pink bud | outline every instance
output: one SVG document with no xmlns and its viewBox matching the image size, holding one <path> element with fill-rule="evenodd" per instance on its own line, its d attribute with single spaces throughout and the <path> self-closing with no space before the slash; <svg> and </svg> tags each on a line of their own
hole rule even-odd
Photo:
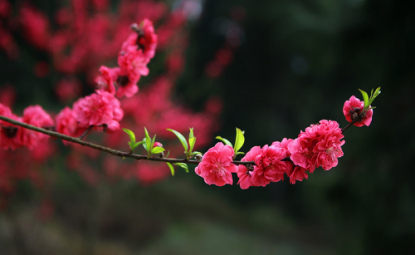
<svg viewBox="0 0 415 255">
<path fill-rule="evenodd" d="M 155 142 L 153 146 L 153 148 L 156 147 L 163 147 L 163 145 L 159 142 Z"/>
</svg>

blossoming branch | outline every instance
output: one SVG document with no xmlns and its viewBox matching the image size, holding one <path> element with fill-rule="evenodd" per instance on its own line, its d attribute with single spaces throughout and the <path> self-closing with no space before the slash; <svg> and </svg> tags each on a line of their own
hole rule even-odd
<svg viewBox="0 0 415 255">
<path fill-rule="evenodd" d="M 187 140 L 179 131 L 169 129 L 180 141 L 184 149 L 184 158 L 170 158 L 162 144 L 156 141 L 156 136 L 151 137 L 145 127 L 145 137 L 137 142 L 135 133 L 128 129 L 123 129 L 130 139 L 128 143 L 130 151 L 124 152 L 81 140 L 92 130 L 114 133 L 120 129 L 120 122 L 125 115 L 118 98 L 134 96 L 139 90 L 137 84 L 141 77 L 149 74 L 148 64 L 154 56 L 158 39 L 151 21 L 145 18 L 140 24 L 131 25 L 133 31 L 122 45 L 118 55 L 118 67 L 101 66 L 98 71 L 102 74 L 95 79 L 97 89 L 93 94 L 77 100 L 71 108 L 66 107 L 56 116 L 55 121 L 39 105 L 27 107 L 23 112 L 23 117 L 16 116 L 7 106 L 0 104 L 0 147 L 5 150 L 23 147 L 33 149 L 46 141 L 49 136 L 59 137 L 67 145 L 78 144 L 125 158 L 126 157 L 142 160 L 159 161 L 166 162 L 174 176 L 174 165 L 188 170 L 187 164 L 196 164 L 195 173 L 203 178 L 207 184 L 221 186 L 233 183 L 232 173 L 236 173 L 239 179 L 238 183 L 243 190 L 253 186 L 265 186 L 272 182 L 282 181 L 286 175 L 292 184 L 305 179 L 319 167 L 327 171 L 338 165 L 338 157 L 344 156 L 341 146 L 345 144 L 343 132 L 352 125 L 360 127 L 371 123 L 373 114 L 372 102 L 380 93 L 380 88 L 371 93 L 370 97 L 362 90 L 363 102 L 353 96 L 344 104 L 343 112 L 349 125 L 342 129 L 336 121 L 322 120 L 300 132 L 296 139 L 284 139 L 261 147 L 257 146 L 250 149 L 240 161 L 235 160 L 236 156 L 244 153 L 239 151 L 245 142 L 244 132 L 237 128 L 235 143 L 221 137 L 216 137 L 221 141 L 203 154 L 193 150 L 197 140 L 191 127 Z M 134 150 L 142 145 L 147 155 L 134 154 Z"/>
</svg>

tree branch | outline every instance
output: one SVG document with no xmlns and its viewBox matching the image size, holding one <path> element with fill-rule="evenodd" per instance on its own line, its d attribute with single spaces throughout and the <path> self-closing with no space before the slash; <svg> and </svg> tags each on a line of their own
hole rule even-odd
<svg viewBox="0 0 415 255">
<path fill-rule="evenodd" d="M 0 119 L 11 124 L 25 128 L 64 140 L 75 143 L 108 153 L 123 158 L 132 158 L 138 160 L 146 160 L 163 162 L 176 163 L 181 163 L 198 164 L 201 162 L 197 160 L 189 160 L 185 158 L 184 159 L 170 158 L 147 157 L 146 155 L 140 155 L 113 149 L 96 144 L 84 141 L 79 138 L 69 136 L 56 132 L 34 126 L 8 118 L 4 116 L 0 115 Z M 255 165 L 255 162 L 251 161 L 233 161 L 232 163 L 236 164 L 249 165 Z"/>
</svg>

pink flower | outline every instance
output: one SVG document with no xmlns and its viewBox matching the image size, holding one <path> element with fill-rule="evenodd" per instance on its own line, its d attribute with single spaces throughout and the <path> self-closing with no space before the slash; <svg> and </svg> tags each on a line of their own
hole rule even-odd
<svg viewBox="0 0 415 255">
<path fill-rule="evenodd" d="M 19 134 L 23 128 L 14 125 L 7 122 L 3 121 L 0 120 L 0 148 L 4 149 L 8 149 L 9 148 L 14 149 L 18 148 L 22 146 L 19 139 Z M 6 106 L 0 104 L 0 115 L 19 121 L 22 119 L 18 117 L 12 113 L 10 109 Z"/>
<path fill-rule="evenodd" d="M 285 157 L 290 157 L 291 155 L 291 154 L 288 149 L 288 144 L 289 144 L 294 140 L 285 138 L 280 142 L 277 141 L 272 143 L 272 146 L 278 147 L 284 150 L 285 154 Z"/>
<path fill-rule="evenodd" d="M 142 50 L 147 63 L 154 57 L 157 44 L 157 35 L 155 34 L 153 25 L 151 21 L 145 18 L 140 24 L 138 28 L 138 32 L 133 32 L 123 44 L 121 49 L 124 51 L 130 46 L 138 46 L 138 50 Z"/>
<path fill-rule="evenodd" d="M 136 84 L 139 80 L 141 75 L 148 76 L 149 71 L 146 60 L 141 50 L 138 51 L 136 50 L 137 46 L 128 46 L 125 50 L 120 52 L 118 59 L 119 68 L 112 69 L 115 71 L 117 79 L 116 80 L 118 87 L 117 93 L 117 97 L 121 97 L 123 96 L 130 97 L 138 92 L 138 88 Z"/>
<path fill-rule="evenodd" d="M 23 115 L 22 122 L 38 127 L 46 128 L 54 126 L 54 122 L 50 116 L 50 115 L 45 112 L 38 104 L 34 106 L 29 106 L 24 110 Z M 39 143 L 43 142 L 49 138 L 49 136 L 38 132 L 27 129 L 22 129 L 20 133 L 19 132 L 19 137 L 21 144 L 31 149 L 35 148 Z"/>
<path fill-rule="evenodd" d="M 113 133 L 119 130 L 120 126 L 120 125 L 118 121 L 112 120 L 112 121 L 106 124 L 107 125 L 105 129 L 103 130 L 108 133 Z"/>
<path fill-rule="evenodd" d="M 110 131 L 114 132 L 119 128 L 119 124 L 112 122 L 114 121 L 119 122 L 123 117 L 123 112 L 120 106 L 120 101 L 111 94 L 105 91 L 97 90 L 96 93 L 81 99 L 74 103 L 73 108 L 75 114 L 75 118 L 79 123 L 79 127 L 84 127 L 104 125 L 110 125 Z"/>
<path fill-rule="evenodd" d="M 297 139 L 287 145 L 291 155 L 290 157 L 294 164 L 299 166 L 309 171 L 312 173 L 316 167 L 322 166 L 324 170 L 328 170 L 337 165 L 338 161 L 337 158 L 342 156 L 343 154 L 341 147 L 345 142 L 340 140 L 344 137 L 338 123 L 334 121 L 321 120 L 320 124 L 312 125 L 305 130 L 305 132 L 301 132 Z"/>
<path fill-rule="evenodd" d="M 317 125 L 311 125 L 310 127 L 306 128 L 305 132 L 301 131 L 301 132 L 297 139 L 296 139 L 288 145 L 289 152 L 291 153 L 290 159 L 292 160 L 294 164 L 302 167 L 308 170 L 312 173 L 316 167 L 315 159 L 316 161 L 316 156 L 313 152 L 314 147 L 318 141 L 318 138 L 316 132 Z"/>
<path fill-rule="evenodd" d="M 196 174 L 204 178 L 205 182 L 210 185 L 214 184 L 218 186 L 222 186 L 226 184 L 232 184 L 233 182 L 231 173 L 235 173 L 238 171 L 238 167 L 232 163 L 234 154 L 234 151 L 232 147 L 219 142 L 213 147 L 208 150 L 204 155 L 202 161 L 195 169 Z"/>
<path fill-rule="evenodd" d="M 237 174 L 239 179 L 238 184 L 240 185 L 241 189 L 246 189 L 250 187 L 251 186 L 257 186 L 252 183 L 252 175 L 254 170 L 256 166 L 252 166 L 252 169 L 248 169 L 247 166 L 241 164 L 239 165 L 238 166 L 238 170 Z M 261 155 L 262 151 L 260 147 L 261 146 L 255 146 L 243 157 L 241 161 L 255 161 L 256 157 Z"/>
<path fill-rule="evenodd" d="M 137 46 L 129 46 L 129 47 L 122 51 L 120 53 L 118 57 L 118 65 L 120 66 L 121 70 L 121 75 L 129 74 L 132 78 L 139 78 L 141 74 L 142 75 L 146 76 L 149 74 L 149 70 L 147 67 L 147 62 L 141 50 L 136 50 Z"/>
<path fill-rule="evenodd" d="M 364 101 L 360 101 L 359 99 L 354 96 L 351 96 L 349 100 L 344 102 L 343 112 L 347 121 L 352 122 L 354 114 L 357 118 L 359 116 L 364 107 Z M 355 123 L 353 124 L 358 127 L 362 127 L 364 125 L 369 126 L 372 120 L 373 113 L 373 109 L 372 109 L 368 111 L 367 111 L 366 115 L 362 119 L 362 120 Z"/>
<path fill-rule="evenodd" d="M 340 140 L 344 137 L 338 123 L 335 121 L 325 120 L 321 120 L 320 123 L 318 133 L 319 137 L 319 141 L 312 151 L 318 155 L 316 161 L 317 167 L 322 166 L 323 170 L 328 170 L 333 167 L 337 166 L 339 157 L 343 156 L 343 152 L 341 146 L 346 142 Z"/>
<path fill-rule="evenodd" d="M 65 107 L 56 117 L 56 124 L 55 128 L 57 132 L 70 136 L 74 137 L 78 137 L 82 135 L 82 133 L 87 129 L 83 127 L 79 127 L 78 122 L 75 117 L 75 113 L 69 107 Z M 62 140 L 65 145 L 69 144 L 66 140 Z"/>
<path fill-rule="evenodd" d="M 88 127 L 92 125 L 100 125 L 108 123 L 113 119 L 113 113 L 112 115 L 113 110 L 111 106 L 108 101 L 103 99 L 103 97 L 95 93 L 80 99 L 74 103 L 73 108 L 75 115 L 76 120 L 80 122 L 80 127 Z"/>
<path fill-rule="evenodd" d="M 99 90 L 95 92 L 99 95 L 112 106 L 113 110 L 113 119 L 117 121 L 121 121 L 124 115 L 124 113 L 120 106 L 120 101 L 111 94 L 106 92 L 100 91 Z"/>
<path fill-rule="evenodd" d="M 284 179 L 284 174 L 287 170 L 287 166 L 285 161 L 281 161 L 285 158 L 286 153 L 285 153 L 284 149 L 274 146 L 264 145 L 261 153 L 255 157 L 255 161 L 256 167 L 255 166 L 252 178 L 252 183 L 256 186 L 265 186 L 271 182 L 277 182 Z"/>
<path fill-rule="evenodd" d="M 138 76 L 132 73 L 125 72 L 121 72 L 121 69 L 117 67 L 118 68 L 114 68 L 117 77 L 116 81 L 117 83 L 117 90 L 116 95 L 119 99 L 120 98 L 124 96 L 129 97 L 131 97 L 139 91 L 137 84 L 140 78 L 139 74 Z"/>
<path fill-rule="evenodd" d="M 114 84 L 117 78 L 116 72 L 111 68 L 109 68 L 105 66 L 101 66 L 99 70 L 101 72 L 102 76 L 98 76 L 95 80 L 96 84 L 97 82 L 98 89 L 109 92 L 110 93 L 114 95 L 115 95 L 116 91 Z"/>
<path fill-rule="evenodd" d="M 291 185 L 296 183 L 296 181 L 301 181 L 305 178 L 306 179 L 308 179 L 308 176 L 306 172 L 307 170 L 299 166 L 295 166 L 295 168 L 291 168 L 291 171 L 288 173 L 286 174 L 289 176 Z"/>
</svg>

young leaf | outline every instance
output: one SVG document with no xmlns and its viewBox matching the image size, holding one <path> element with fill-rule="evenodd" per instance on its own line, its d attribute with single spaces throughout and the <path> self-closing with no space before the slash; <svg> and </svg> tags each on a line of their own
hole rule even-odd
<svg viewBox="0 0 415 255">
<path fill-rule="evenodd" d="M 196 141 L 196 137 L 193 137 L 189 138 L 189 144 L 190 148 L 189 149 L 189 153 L 190 153 L 192 152 Z"/>
<path fill-rule="evenodd" d="M 185 170 L 188 174 L 189 170 L 187 164 L 183 163 L 174 163 L 174 165 L 176 165 L 184 169 L 185 169 Z"/>
<path fill-rule="evenodd" d="M 124 128 L 122 130 L 130 137 L 130 141 L 134 144 L 136 140 L 135 135 L 136 134 L 132 133 L 134 132 L 128 129 Z"/>
<path fill-rule="evenodd" d="M 191 156 L 192 155 L 193 156 L 200 154 L 198 155 L 203 155 L 201 152 L 196 151 L 192 152 Z"/>
<path fill-rule="evenodd" d="M 168 162 L 166 162 L 166 163 L 170 169 L 171 171 L 172 176 L 174 176 L 175 173 L 174 168 L 172 164 Z"/>
<path fill-rule="evenodd" d="M 189 138 L 189 139 L 193 137 L 194 137 L 194 135 L 193 128 L 188 128 L 190 129 Z"/>
<path fill-rule="evenodd" d="M 134 143 L 131 141 L 129 141 L 128 144 L 131 150 L 135 149 L 134 148 Z"/>
<path fill-rule="evenodd" d="M 142 143 L 145 150 L 148 151 L 147 148 L 147 140 L 145 137 L 142 142 L 144 143 Z"/>
<path fill-rule="evenodd" d="M 185 153 L 187 153 L 188 149 L 188 145 L 186 140 L 183 135 L 175 130 L 171 129 L 166 129 L 169 131 L 173 132 L 178 138 L 182 144 L 185 150 Z"/>
<path fill-rule="evenodd" d="M 224 138 L 220 137 L 222 136 L 217 136 L 216 139 L 220 140 L 225 143 L 225 144 L 230 146 L 233 147 L 232 143 L 228 140 Z"/>
<path fill-rule="evenodd" d="M 380 94 L 381 93 L 380 89 L 382 88 L 380 87 L 378 87 L 375 92 L 374 95 L 376 96 Z"/>
<path fill-rule="evenodd" d="M 373 95 L 374 96 L 371 96 L 370 100 L 370 104 L 372 104 L 375 98 L 381 93 L 380 89 L 382 88 L 378 87 L 375 91 Z"/>
<path fill-rule="evenodd" d="M 151 152 L 151 154 L 155 154 L 160 153 L 165 151 L 165 149 L 161 147 L 154 147 Z"/>
<path fill-rule="evenodd" d="M 235 155 L 236 157 L 236 155 L 245 154 L 244 152 L 236 152 Z"/>
<path fill-rule="evenodd" d="M 140 145 L 146 142 L 144 141 L 139 141 L 141 142 L 136 142 L 133 147 L 135 147 L 132 149 L 134 149 Z"/>
<path fill-rule="evenodd" d="M 156 134 L 155 134 L 152 140 L 152 146 L 153 146 L 155 142 Z"/>
<path fill-rule="evenodd" d="M 150 137 L 146 128 L 144 127 L 146 137 L 145 139 L 146 145 L 146 149 L 148 153 L 148 156 L 150 156 L 150 153 L 152 148 L 151 143 L 152 145 L 152 141 Z"/>
<path fill-rule="evenodd" d="M 245 139 L 242 131 L 238 128 L 236 128 L 236 136 L 234 149 L 235 153 L 238 152 L 239 149 L 243 146 Z"/>
<path fill-rule="evenodd" d="M 359 90 L 361 93 L 363 97 L 364 101 L 364 107 L 366 108 L 370 105 L 368 95 L 366 92 L 360 89 Z"/>
</svg>

